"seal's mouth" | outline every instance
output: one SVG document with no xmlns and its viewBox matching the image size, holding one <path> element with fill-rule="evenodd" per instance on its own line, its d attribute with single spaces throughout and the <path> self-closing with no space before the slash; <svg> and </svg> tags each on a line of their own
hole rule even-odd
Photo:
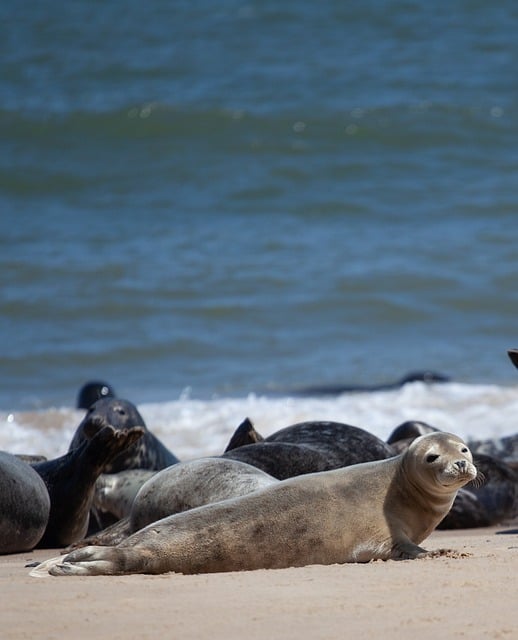
<svg viewBox="0 0 518 640">
<path fill-rule="evenodd" d="M 482 475 L 480 479 L 476 468 L 471 464 L 466 461 L 466 465 L 459 465 L 456 463 L 450 470 L 443 473 L 440 483 L 447 488 L 451 488 L 455 486 L 463 486 L 471 482 L 475 486 L 479 486 L 483 483 L 485 479 Z"/>
</svg>

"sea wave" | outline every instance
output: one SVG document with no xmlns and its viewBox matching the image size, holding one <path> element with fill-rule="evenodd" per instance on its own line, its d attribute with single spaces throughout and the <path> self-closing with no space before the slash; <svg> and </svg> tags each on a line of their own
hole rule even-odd
<svg viewBox="0 0 518 640">
<path fill-rule="evenodd" d="M 457 434 L 467 439 L 499 437 L 515 433 L 518 410 L 518 386 L 478 385 L 454 383 L 428 384 L 418 382 L 408 384 L 399 389 L 387 391 L 346 393 L 332 397 L 274 397 L 252 394 L 245 397 L 217 397 L 207 400 L 192 399 L 187 389 L 180 398 L 168 402 L 141 404 L 139 409 L 148 427 L 181 459 L 190 459 L 205 455 L 215 455 L 222 452 L 235 429 L 245 417 L 249 417 L 258 431 L 265 436 L 290 424 L 307 420 L 334 420 L 360 426 L 385 440 L 397 425 L 407 420 L 421 420 L 443 430 Z M 16 453 L 35 453 L 53 457 L 64 454 L 84 413 L 72 408 L 63 407 L 31 412 L 0 413 L 0 449 Z"/>
</svg>

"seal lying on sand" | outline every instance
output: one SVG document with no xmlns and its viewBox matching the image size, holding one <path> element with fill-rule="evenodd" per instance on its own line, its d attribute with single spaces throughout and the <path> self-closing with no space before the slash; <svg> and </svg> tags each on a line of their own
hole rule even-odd
<svg viewBox="0 0 518 640">
<path fill-rule="evenodd" d="M 458 489 L 477 476 L 469 449 L 459 437 L 444 433 L 435 433 L 416 439 L 403 454 L 389 459 L 288 479 L 246 495 L 197 508 L 152 523 L 115 547 L 88 547 L 74 551 L 63 558 L 45 563 L 31 575 L 47 571 L 54 575 L 112 575 L 134 573 L 162 573 L 167 572 L 196 573 L 368 561 L 376 559 L 409 559 L 431 555 L 419 545 L 434 529 L 450 509 Z"/>
<path fill-rule="evenodd" d="M 116 429 L 123 431 L 136 426 L 141 427 L 144 431 L 142 438 L 114 459 L 105 470 L 106 473 L 113 473 L 127 469 L 136 468 L 159 470 L 178 462 L 178 458 L 166 448 L 164 444 L 148 430 L 142 417 L 135 406 L 129 401 L 116 398 L 106 397 L 98 400 L 91 406 L 74 434 L 69 450 L 76 448 L 84 441 L 91 438 L 103 427 L 109 425 Z"/>
<path fill-rule="evenodd" d="M 32 550 L 41 538 L 47 525 L 50 508 L 50 498 L 45 484 L 40 476 L 24 461 L 18 457 L 0 450 L 0 553 L 5 554 Z"/>
</svg>

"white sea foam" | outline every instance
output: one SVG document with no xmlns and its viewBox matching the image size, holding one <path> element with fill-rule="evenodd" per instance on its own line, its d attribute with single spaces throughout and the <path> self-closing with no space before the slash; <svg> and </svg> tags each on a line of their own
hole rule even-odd
<svg viewBox="0 0 518 640">
<path fill-rule="evenodd" d="M 250 418 L 259 432 L 265 436 L 287 425 L 306 420 L 334 420 L 359 426 L 385 439 L 397 425 L 406 420 L 422 420 L 440 429 L 456 433 L 465 438 L 481 438 L 498 437 L 515 433 L 518 420 L 518 386 L 470 385 L 453 383 L 432 385 L 412 383 L 397 390 L 371 393 L 348 393 L 333 397 L 272 397 L 252 395 L 241 398 L 216 398 L 209 400 L 198 400 L 183 396 L 177 400 L 156 404 L 145 404 L 138 406 L 148 426 L 180 459 L 190 459 L 198 456 L 221 453 L 238 424 L 246 417 Z M 37 453 L 52 457 L 64 454 L 83 413 L 72 409 L 62 408 L 36 412 L 0 413 L 0 420 L 3 424 L 0 434 L 0 448 L 14 453 Z"/>
</svg>

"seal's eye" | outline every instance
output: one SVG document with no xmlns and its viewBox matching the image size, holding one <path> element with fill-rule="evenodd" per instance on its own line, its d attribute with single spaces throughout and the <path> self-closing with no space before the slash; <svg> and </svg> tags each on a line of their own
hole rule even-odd
<svg viewBox="0 0 518 640">
<path fill-rule="evenodd" d="M 431 463 L 438 459 L 440 455 L 436 454 L 431 454 L 426 457 L 426 461 L 427 463 Z"/>
<path fill-rule="evenodd" d="M 461 449 L 461 452 L 464 453 L 468 453 L 468 449 L 469 448 L 465 447 Z"/>
</svg>

